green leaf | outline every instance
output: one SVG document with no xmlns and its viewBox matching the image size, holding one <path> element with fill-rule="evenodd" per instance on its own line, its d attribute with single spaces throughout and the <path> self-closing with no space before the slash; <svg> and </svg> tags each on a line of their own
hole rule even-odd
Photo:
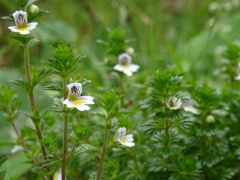
<svg viewBox="0 0 240 180">
<path fill-rule="evenodd" d="M 65 111 L 63 101 L 62 99 L 55 98 L 54 100 L 54 104 L 53 105 L 54 111 L 58 112 L 62 112 L 61 113 Z"/>
<path fill-rule="evenodd" d="M 31 118 L 28 118 L 25 124 L 25 126 L 32 130 L 32 131 L 36 132 L 36 129 L 34 123 Z"/>
<path fill-rule="evenodd" d="M 12 15 L 8 15 L 10 16 L 6 16 L 2 17 L 2 19 L 15 23 L 15 21 Z"/>
<path fill-rule="evenodd" d="M 62 81 L 55 81 L 49 84 L 45 85 L 44 89 L 47 90 L 51 90 L 60 92 L 64 92 L 63 83 Z"/>
<path fill-rule="evenodd" d="M 29 16 L 28 19 L 29 22 L 32 22 L 36 19 L 45 15 L 49 13 L 51 11 L 40 10 L 38 13 L 32 16 Z"/>
<path fill-rule="evenodd" d="M 16 78 L 12 80 L 10 80 L 10 83 L 14 84 L 19 86 L 27 92 L 29 92 L 29 91 L 31 87 L 31 85 L 26 81 L 19 77 L 20 78 Z"/>
<path fill-rule="evenodd" d="M 40 41 L 36 38 L 32 38 L 28 43 L 29 51 L 31 53 L 35 47 Z"/>
<path fill-rule="evenodd" d="M 49 69 L 43 68 L 45 69 L 38 69 L 36 68 L 32 70 L 32 81 L 33 85 L 32 83 L 33 88 L 43 79 L 52 74 L 52 71 Z"/>
<path fill-rule="evenodd" d="M 90 151 L 96 151 L 96 148 L 93 146 L 89 144 L 82 144 L 82 145 L 76 148 L 73 154 L 73 156 L 84 153 Z"/>
</svg>

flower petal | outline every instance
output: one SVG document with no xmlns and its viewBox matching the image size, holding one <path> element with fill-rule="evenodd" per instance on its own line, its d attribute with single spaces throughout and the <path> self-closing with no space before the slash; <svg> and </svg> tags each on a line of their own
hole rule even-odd
<svg viewBox="0 0 240 180">
<path fill-rule="evenodd" d="M 37 27 L 35 26 L 39 23 L 36 22 L 32 22 L 34 23 L 30 23 L 27 25 L 29 30 L 31 30 L 35 28 Z"/>
<path fill-rule="evenodd" d="M 134 64 L 130 64 L 130 66 L 129 67 L 132 72 L 134 72 L 139 71 L 137 70 L 141 67 L 138 65 Z"/>
<path fill-rule="evenodd" d="M 124 68 L 122 65 L 118 64 L 114 66 L 114 70 L 120 71 L 123 72 Z"/>
<path fill-rule="evenodd" d="M 7 27 L 12 31 L 15 32 L 19 32 L 18 28 L 16 27 L 18 26 L 9 26 L 11 27 Z"/>
<path fill-rule="evenodd" d="M 90 107 L 84 104 L 76 106 L 75 106 L 79 111 L 90 110 Z"/>
</svg>

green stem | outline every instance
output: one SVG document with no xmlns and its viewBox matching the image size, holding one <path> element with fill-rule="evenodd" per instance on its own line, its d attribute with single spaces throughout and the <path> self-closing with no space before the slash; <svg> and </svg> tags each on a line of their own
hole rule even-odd
<svg viewBox="0 0 240 180">
<path fill-rule="evenodd" d="M 67 142 L 68 132 L 68 113 L 66 111 L 66 104 L 64 107 L 65 111 L 64 112 L 64 124 L 63 145 L 63 149 L 62 166 L 62 180 L 65 180 L 66 173 L 64 172 L 66 172 L 67 160 L 67 148 L 68 140 Z M 66 94 L 67 90 L 67 82 L 65 78 L 63 81 L 63 85 L 65 90 L 64 99 L 68 98 L 67 97 L 67 92 Z"/>
<path fill-rule="evenodd" d="M 12 126 L 19 140 L 20 140 L 20 135 L 18 131 L 14 122 L 12 122 Z M 28 149 L 25 144 L 24 141 L 21 140 L 21 144 L 23 148 L 26 153 L 28 152 Z"/>
<path fill-rule="evenodd" d="M 124 104 L 124 95 L 125 91 L 124 86 L 124 76 L 121 75 L 120 78 L 120 89 L 121 101 L 121 105 L 123 108 Z"/>
<path fill-rule="evenodd" d="M 30 86 L 30 90 L 29 90 L 28 94 L 30 101 L 32 112 L 34 111 L 35 105 L 33 90 L 33 86 L 31 74 L 30 67 L 29 50 L 28 45 L 26 44 L 22 47 L 24 47 L 24 52 L 25 68 L 27 80 Z M 35 123 L 35 125 L 37 136 L 39 140 L 43 156 L 44 160 L 47 160 L 47 155 L 45 147 L 41 144 L 42 138 L 43 140 L 41 132 L 39 125 L 36 125 Z M 48 165 L 46 168 L 49 172 L 50 170 L 50 169 Z M 43 179 L 46 179 L 46 177 L 43 177 Z M 53 179 L 51 176 L 50 179 Z"/>
<path fill-rule="evenodd" d="M 109 133 L 109 129 L 106 128 L 106 132 L 104 137 L 104 141 L 103 148 L 101 154 L 100 162 L 99 163 L 99 167 L 96 180 L 99 180 L 100 179 L 103 168 L 104 158 L 105 160 L 106 149 L 108 138 Z"/>
</svg>

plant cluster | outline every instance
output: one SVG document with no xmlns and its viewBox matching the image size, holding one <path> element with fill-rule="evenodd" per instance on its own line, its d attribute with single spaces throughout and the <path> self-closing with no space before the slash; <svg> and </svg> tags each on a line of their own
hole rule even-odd
<svg viewBox="0 0 240 180">
<path fill-rule="evenodd" d="M 189 79 L 186 73 L 181 72 L 176 68 L 160 68 L 150 74 L 143 73 L 133 47 L 129 45 L 132 41 L 123 30 L 117 29 L 109 31 L 107 39 L 97 41 L 106 48 L 106 57 L 103 63 L 106 68 L 105 76 L 109 82 L 111 88 L 97 87 L 85 77 L 84 66 L 85 55 L 75 55 L 75 46 L 60 42 L 52 47 L 52 55 L 39 62 L 39 66 L 34 67 L 30 61 L 33 50 L 39 42 L 36 37 L 30 37 L 31 31 L 38 26 L 38 18 L 48 13 L 48 11 L 40 10 L 35 4 L 36 0 L 16 0 L 15 3 L 22 9 L 2 18 L 16 24 L 8 28 L 16 35 L 12 36 L 22 45 L 26 77 L 19 77 L 10 81 L 10 86 L 1 87 L 0 94 L 0 110 L 4 117 L 5 121 L 9 123 L 17 137 L 10 152 L 2 157 L 0 163 L 0 178 L 5 179 L 9 170 L 3 165 L 23 151 L 25 159 L 22 163 L 30 164 L 28 171 L 20 177 L 10 177 L 14 179 L 55 179 L 59 180 L 72 179 L 108 180 L 129 179 L 145 179 L 149 180 L 162 179 L 179 180 L 186 179 L 237 179 L 240 175 L 239 161 L 240 155 L 240 139 L 238 134 L 240 127 L 239 119 L 240 97 L 237 90 L 240 73 L 240 64 L 239 59 L 240 47 L 234 43 L 228 46 L 222 54 L 224 61 L 221 73 L 225 75 L 226 84 L 222 90 L 216 90 L 208 84 Z M 27 112 L 23 111 L 18 93 L 13 90 L 14 85 L 18 86 L 24 90 L 29 107 Z M 38 94 L 35 89 L 39 87 L 44 97 L 50 99 L 50 104 L 46 103 L 44 109 L 40 104 L 46 100 L 38 100 Z M 19 122 L 23 122 L 24 126 L 18 126 Z"/>
</svg>

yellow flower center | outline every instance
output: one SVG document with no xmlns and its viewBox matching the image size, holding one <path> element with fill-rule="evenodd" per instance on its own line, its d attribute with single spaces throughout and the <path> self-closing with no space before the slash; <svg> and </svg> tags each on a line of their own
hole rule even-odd
<svg viewBox="0 0 240 180">
<path fill-rule="evenodd" d="M 21 32 L 27 31 L 28 30 L 28 26 L 18 26 L 18 30 Z"/>
<path fill-rule="evenodd" d="M 129 68 L 129 66 L 127 65 L 122 65 L 124 69 L 128 70 Z"/>
<path fill-rule="evenodd" d="M 74 106 L 78 106 L 84 104 L 83 101 L 79 100 L 75 101 L 72 101 L 72 103 Z"/>
<path fill-rule="evenodd" d="M 123 144 L 126 144 L 127 142 L 126 138 L 125 140 L 124 138 L 122 141 Z"/>
</svg>

